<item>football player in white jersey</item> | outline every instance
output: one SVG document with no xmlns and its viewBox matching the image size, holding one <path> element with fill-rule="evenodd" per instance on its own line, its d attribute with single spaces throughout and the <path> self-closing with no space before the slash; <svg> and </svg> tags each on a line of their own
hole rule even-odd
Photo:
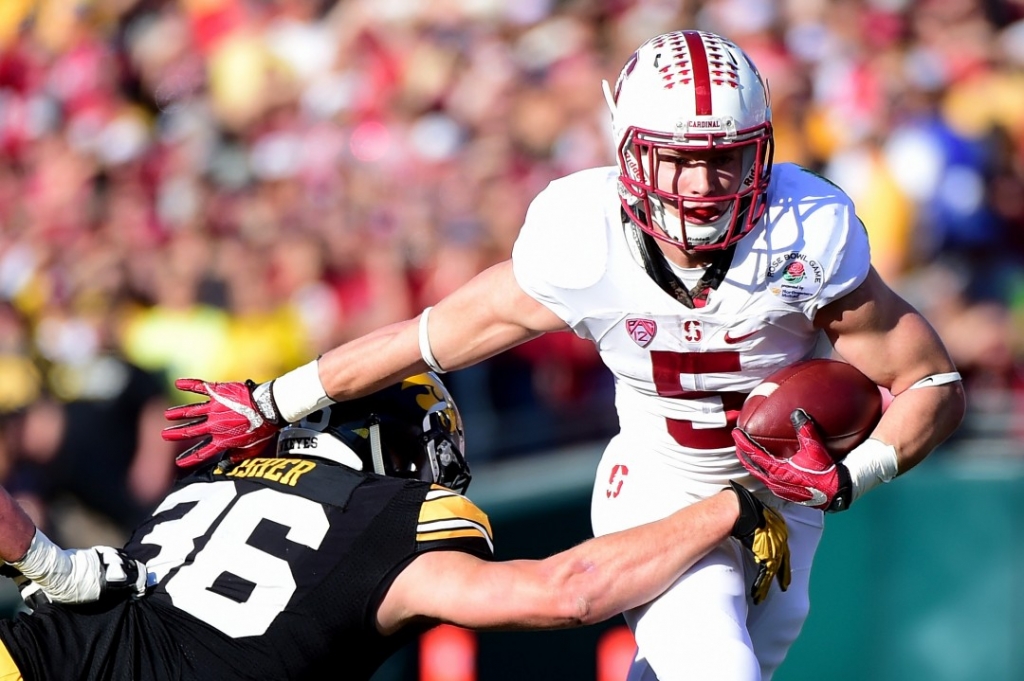
<svg viewBox="0 0 1024 681">
<path fill-rule="evenodd" d="M 178 460 L 184 467 L 270 437 L 278 428 L 330 403 L 360 396 L 421 370 L 459 370 L 547 332 L 570 330 L 593 342 L 615 379 L 620 431 L 609 443 L 596 473 L 592 505 L 593 531 L 599 536 L 665 516 L 737 480 L 759 494 L 788 519 L 793 583 L 754 606 L 746 589 L 751 567 L 735 542 L 727 542 L 698 562 L 661 597 L 625 614 L 639 647 L 629 680 L 724 679 L 735 681 L 770 680 L 797 636 L 808 612 L 808 578 L 825 519 L 822 512 L 843 510 L 873 487 L 915 467 L 960 424 L 966 406 L 959 376 L 939 337 L 921 315 L 887 286 L 871 266 L 867 235 L 844 191 L 801 166 L 774 163 L 769 90 L 749 57 L 725 37 L 686 29 L 646 41 L 626 63 L 614 87 L 604 84 L 617 146 L 617 166 L 585 170 L 555 181 L 533 200 L 510 259 L 483 272 L 419 317 L 383 328 L 328 352 L 317 360 L 266 384 L 208 384 L 184 378 L 178 387 L 207 394 L 211 400 L 168 410 L 167 439 L 203 438 Z M 825 338 L 841 356 L 895 396 L 873 433 L 838 466 L 825 455 L 810 421 L 795 420 L 804 445 L 791 461 L 776 461 L 733 427 L 743 399 L 763 378 L 788 363 L 829 352 Z"/>
</svg>

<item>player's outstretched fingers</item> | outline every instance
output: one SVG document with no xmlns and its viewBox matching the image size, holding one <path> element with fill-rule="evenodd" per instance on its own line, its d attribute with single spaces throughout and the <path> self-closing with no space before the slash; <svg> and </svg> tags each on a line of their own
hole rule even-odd
<svg viewBox="0 0 1024 681">
<path fill-rule="evenodd" d="M 206 416 L 208 409 L 207 403 L 201 403 L 199 404 L 188 404 L 171 407 L 165 410 L 164 415 L 166 420 L 182 420 L 199 418 Z"/>
<path fill-rule="evenodd" d="M 202 426 L 204 419 L 196 422 L 190 422 L 164 428 L 161 433 L 162 438 L 166 441 L 180 441 L 202 436 L 208 434 L 208 431 Z"/>
<path fill-rule="evenodd" d="M 175 387 L 182 391 L 195 393 L 204 395 L 208 395 L 208 386 L 207 382 L 200 379 L 188 378 L 180 378 L 175 380 Z"/>
<path fill-rule="evenodd" d="M 199 464 L 215 456 L 220 453 L 218 449 L 214 448 L 212 444 L 212 438 L 206 438 L 178 455 L 175 460 L 176 465 L 181 468 L 188 468 Z"/>
</svg>

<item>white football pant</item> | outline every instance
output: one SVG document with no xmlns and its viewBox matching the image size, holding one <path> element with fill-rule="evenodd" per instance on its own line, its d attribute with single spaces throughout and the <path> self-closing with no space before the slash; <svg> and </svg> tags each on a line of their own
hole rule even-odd
<svg viewBox="0 0 1024 681">
<path fill-rule="evenodd" d="M 663 595 L 645 606 L 623 613 L 639 647 L 627 681 L 769 681 L 799 633 L 808 612 L 808 583 L 813 558 L 823 529 L 823 514 L 817 510 L 770 498 L 771 505 L 780 509 L 788 524 L 793 582 L 784 594 L 775 582 L 766 600 L 756 607 L 748 596 L 755 572 L 751 555 L 735 540 L 728 540 L 699 561 Z M 644 446 L 643 442 L 619 435 L 610 442 L 598 467 L 592 502 L 592 521 L 595 537 L 662 518 L 679 509 L 718 492 L 727 485 L 693 480 L 694 476 L 675 467 L 671 458 Z"/>
</svg>

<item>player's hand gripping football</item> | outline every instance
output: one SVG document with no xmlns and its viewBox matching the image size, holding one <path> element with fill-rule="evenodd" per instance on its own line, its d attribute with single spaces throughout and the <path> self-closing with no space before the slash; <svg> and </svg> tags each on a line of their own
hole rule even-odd
<svg viewBox="0 0 1024 681">
<path fill-rule="evenodd" d="M 190 422 L 165 428 L 162 433 L 164 440 L 175 441 L 202 438 L 199 442 L 178 456 L 176 462 L 179 467 L 190 467 L 209 460 L 230 450 L 247 449 L 254 455 L 259 451 L 258 445 L 275 435 L 284 424 L 273 402 L 268 383 L 257 385 L 253 381 L 239 382 L 209 383 L 196 379 L 179 379 L 174 383 L 178 389 L 208 396 L 208 401 L 172 407 L 165 411 L 165 418 L 170 421 L 188 420 Z"/>
<path fill-rule="evenodd" d="M 781 591 L 787 591 L 791 580 L 790 555 L 788 544 L 788 529 L 784 519 L 775 511 L 765 506 L 745 488 L 732 481 L 731 486 L 738 499 L 740 507 L 740 515 L 733 527 L 732 536 L 738 539 L 752 552 L 758 571 L 752 584 L 750 594 L 755 605 L 760 603 L 767 597 L 773 580 L 777 580 Z"/>
<path fill-rule="evenodd" d="M 777 496 L 785 500 L 827 511 L 841 511 L 848 507 L 851 496 L 851 481 L 848 469 L 841 463 L 835 462 L 823 443 L 813 419 L 802 409 L 795 409 L 791 415 L 791 421 L 796 433 L 799 446 L 795 454 L 789 459 L 780 458 L 773 455 L 755 441 L 743 429 L 735 428 L 732 434 L 737 447 L 737 455 L 741 463 L 751 474 L 762 482 Z"/>
</svg>

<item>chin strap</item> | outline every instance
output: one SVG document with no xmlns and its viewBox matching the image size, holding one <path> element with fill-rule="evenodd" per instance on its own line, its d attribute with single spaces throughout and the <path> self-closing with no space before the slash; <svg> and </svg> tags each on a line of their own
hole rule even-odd
<svg viewBox="0 0 1024 681">
<path fill-rule="evenodd" d="M 386 475 L 386 471 L 384 465 L 380 433 L 380 422 L 375 418 L 371 424 L 369 430 L 369 435 L 371 450 L 371 454 L 374 472 L 379 475 Z"/>
<path fill-rule="evenodd" d="M 671 269 L 666 260 L 664 254 L 651 235 L 635 226 L 623 209 L 621 215 L 624 229 L 635 247 L 634 251 L 639 256 L 648 275 L 666 292 L 688 308 L 695 308 L 695 301 L 706 298 L 708 290 L 717 289 L 724 279 L 732 260 L 735 249 L 735 244 L 723 250 L 716 252 L 702 277 L 693 288 L 688 290 Z"/>
</svg>

